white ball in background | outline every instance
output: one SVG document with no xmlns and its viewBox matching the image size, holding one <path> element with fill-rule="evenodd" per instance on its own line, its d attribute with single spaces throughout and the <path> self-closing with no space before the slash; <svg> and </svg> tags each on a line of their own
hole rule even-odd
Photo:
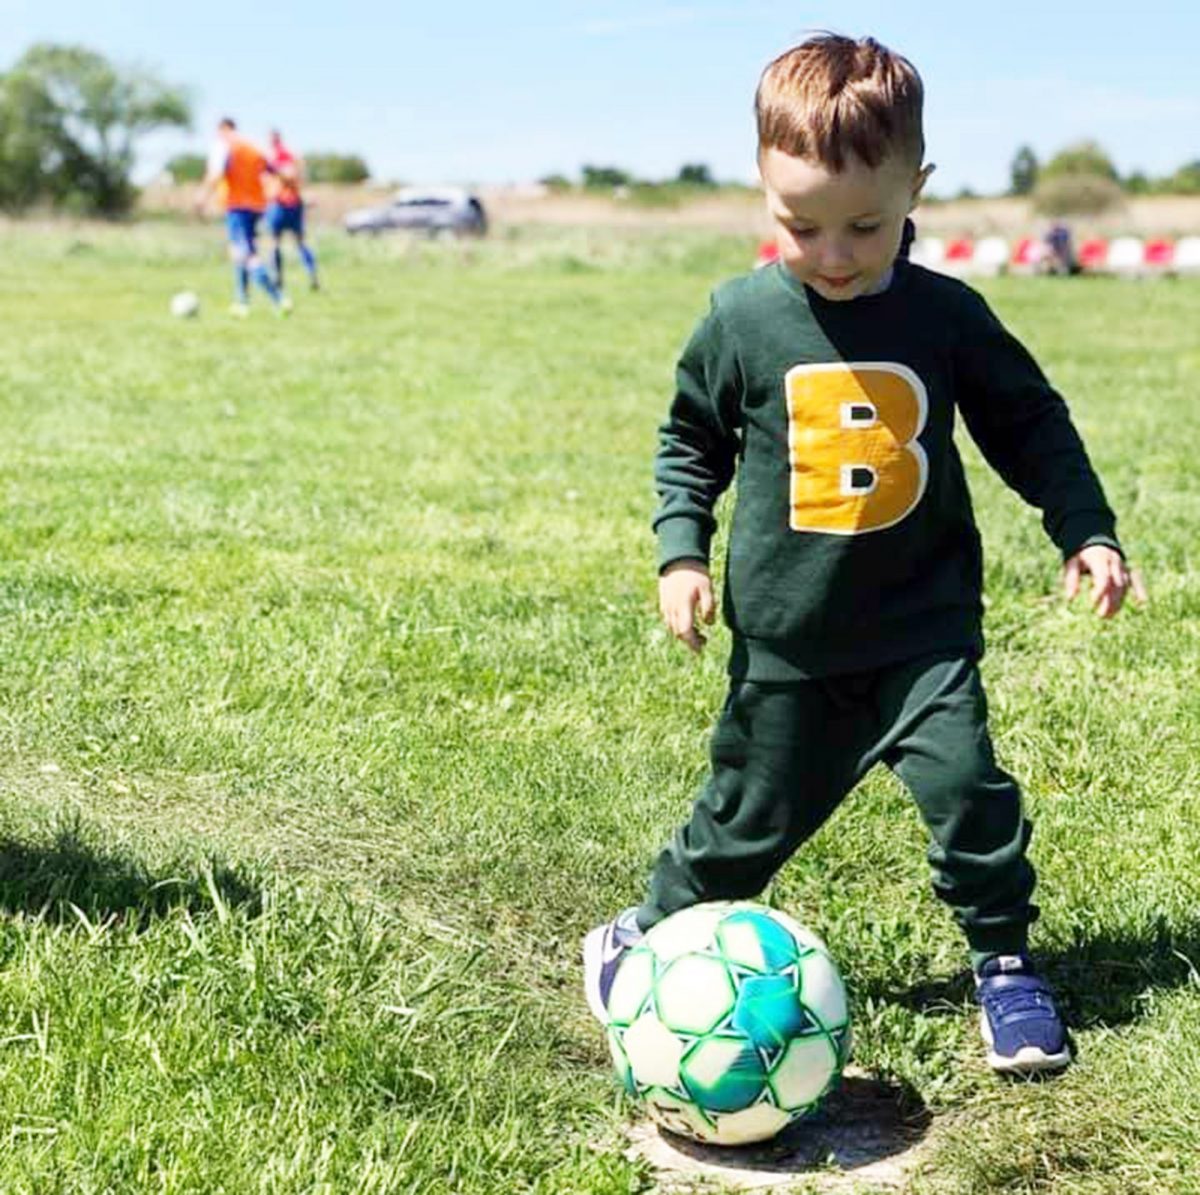
<svg viewBox="0 0 1200 1195">
<path fill-rule="evenodd" d="M 192 291 L 182 291 L 173 296 L 170 303 L 170 313 L 177 318 L 190 318 L 199 315 L 200 304 L 198 296 Z"/>
</svg>

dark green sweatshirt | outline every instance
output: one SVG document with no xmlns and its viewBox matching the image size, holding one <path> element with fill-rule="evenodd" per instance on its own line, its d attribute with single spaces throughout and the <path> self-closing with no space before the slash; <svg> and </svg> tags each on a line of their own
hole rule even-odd
<svg viewBox="0 0 1200 1195">
<path fill-rule="evenodd" d="M 661 501 L 654 520 L 661 568 L 684 557 L 708 561 L 715 501 L 737 475 L 737 493 L 725 575 L 724 614 L 735 636 L 730 671 L 735 678 L 783 681 L 870 669 L 933 651 L 982 652 L 981 549 L 962 464 L 951 435 L 957 410 L 989 463 L 1025 500 L 1042 510 L 1045 529 L 1065 558 L 1091 542 L 1116 546 L 1115 520 L 1064 403 L 1022 345 L 1006 331 L 977 292 L 955 280 L 900 261 L 887 291 L 841 303 L 825 301 L 776 264 L 723 284 L 682 355 L 677 372 L 677 393 L 661 433 L 654 474 Z"/>
</svg>

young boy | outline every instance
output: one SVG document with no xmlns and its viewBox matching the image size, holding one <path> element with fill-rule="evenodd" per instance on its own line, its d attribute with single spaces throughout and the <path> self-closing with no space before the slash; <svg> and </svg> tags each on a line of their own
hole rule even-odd
<svg viewBox="0 0 1200 1195">
<path fill-rule="evenodd" d="M 898 258 L 904 227 L 932 167 L 923 164 L 922 84 L 912 65 L 876 42 L 822 34 L 786 52 L 765 69 L 756 96 L 760 168 L 780 260 L 721 286 L 683 353 L 656 463 L 660 611 L 673 634 L 697 652 L 716 611 L 708 564 L 715 501 L 737 473 L 738 485 L 725 577 L 724 611 L 733 636 L 729 693 L 712 738 L 712 772 L 690 815 L 656 862 L 646 901 L 589 934 L 583 946 L 589 1006 L 603 1023 L 613 978 L 627 949 L 654 923 L 697 901 L 754 897 L 877 761 L 887 764 L 910 789 L 930 832 L 934 888 L 963 928 L 970 950 L 989 1064 L 998 1071 L 1028 1073 L 1068 1066 L 1071 1051 L 1051 992 L 1026 953 L 1035 874 L 1025 854 L 1031 831 L 1017 785 L 994 761 L 977 663 L 982 653 L 981 548 L 952 427 L 957 410 L 993 468 L 1043 515 L 1044 527 L 1063 555 L 1068 598 L 1090 573 L 1094 607 L 1103 618 L 1116 613 L 1132 580 L 1115 537 L 1115 521 L 1064 404 L 1027 353 L 969 287 Z"/>
</svg>

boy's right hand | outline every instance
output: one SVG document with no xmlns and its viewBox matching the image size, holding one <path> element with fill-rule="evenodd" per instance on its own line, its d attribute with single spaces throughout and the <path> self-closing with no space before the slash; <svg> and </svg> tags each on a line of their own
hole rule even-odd
<svg viewBox="0 0 1200 1195">
<path fill-rule="evenodd" d="M 660 574 L 659 585 L 660 611 L 667 626 L 675 637 L 683 642 L 694 652 L 700 653 L 707 640 L 697 627 L 697 612 L 705 624 L 713 624 L 716 607 L 708 565 L 702 560 L 686 559 L 673 562 Z"/>
</svg>

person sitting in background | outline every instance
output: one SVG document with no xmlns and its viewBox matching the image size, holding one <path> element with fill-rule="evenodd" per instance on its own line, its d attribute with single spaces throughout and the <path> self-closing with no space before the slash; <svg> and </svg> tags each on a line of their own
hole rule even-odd
<svg viewBox="0 0 1200 1195">
<path fill-rule="evenodd" d="M 1068 226 L 1060 222 L 1053 224 L 1046 234 L 1044 240 L 1047 252 L 1041 263 L 1042 270 L 1047 273 L 1058 275 L 1074 275 L 1080 273 L 1081 267 L 1075 255 L 1071 231 Z"/>
</svg>

